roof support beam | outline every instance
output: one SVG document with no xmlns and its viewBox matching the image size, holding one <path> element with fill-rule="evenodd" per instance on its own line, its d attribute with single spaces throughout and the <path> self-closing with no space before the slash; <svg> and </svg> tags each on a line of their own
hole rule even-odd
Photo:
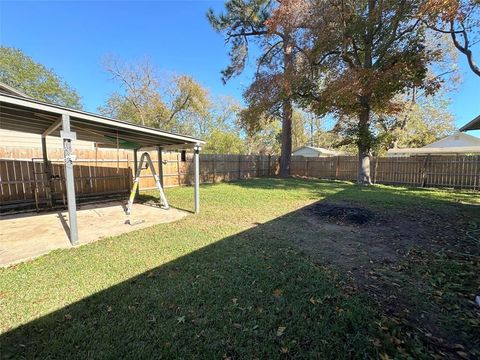
<svg viewBox="0 0 480 360">
<path fill-rule="evenodd" d="M 62 123 L 62 119 L 57 119 L 55 122 L 42 133 L 42 138 L 44 138 L 49 135 L 59 127 Z"/>
<path fill-rule="evenodd" d="M 199 172 L 199 153 L 202 147 L 198 146 L 197 145 L 194 149 L 194 155 L 193 159 L 194 163 L 194 198 L 195 212 L 197 215 L 200 211 L 200 191 L 199 187 L 200 183 Z"/>
<path fill-rule="evenodd" d="M 72 245 L 78 245 L 78 228 L 77 224 L 76 201 L 73 167 L 73 158 L 71 142 L 75 138 L 75 134 L 70 131 L 70 116 L 67 114 L 63 114 L 61 118 L 62 122 L 62 134 L 64 154 L 65 172 L 68 207 L 69 221 L 70 241 Z"/>
</svg>

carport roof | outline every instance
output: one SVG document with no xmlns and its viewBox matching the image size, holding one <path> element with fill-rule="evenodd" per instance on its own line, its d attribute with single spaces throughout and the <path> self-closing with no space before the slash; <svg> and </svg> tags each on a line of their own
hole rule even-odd
<svg viewBox="0 0 480 360">
<path fill-rule="evenodd" d="M 188 136 L 163 131 L 153 128 L 118 120 L 87 112 L 50 104 L 29 98 L 0 93 L 0 128 L 37 134 L 43 134 L 49 129 L 55 128 L 49 135 L 60 137 L 61 126 L 55 126 L 63 114 L 70 116 L 71 131 L 76 132 L 77 139 L 95 142 L 101 145 L 125 148 L 137 147 L 139 148 L 159 146 L 166 148 L 190 148 L 196 145 L 203 145 L 204 141 Z"/>
</svg>

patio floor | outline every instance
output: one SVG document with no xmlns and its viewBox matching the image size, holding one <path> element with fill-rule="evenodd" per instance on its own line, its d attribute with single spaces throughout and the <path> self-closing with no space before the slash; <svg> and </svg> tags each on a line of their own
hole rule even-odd
<svg viewBox="0 0 480 360">
<path fill-rule="evenodd" d="M 59 248 L 67 248 L 72 246 L 68 237 L 68 212 L 63 211 L 40 214 L 31 214 L 11 215 L 0 218 L 0 266 L 6 266 L 37 257 Z M 77 212 L 80 245 L 96 241 L 103 238 L 129 232 L 157 224 L 173 222 L 187 216 L 186 212 L 172 208 L 165 210 L 152 205 L 134 204 L 131 217 L 126 217 L 121 201 L 108 203 L 80 206 Z M 125 223 L 128 218 L 135 225 L 130 225 Z"/>
</svg>

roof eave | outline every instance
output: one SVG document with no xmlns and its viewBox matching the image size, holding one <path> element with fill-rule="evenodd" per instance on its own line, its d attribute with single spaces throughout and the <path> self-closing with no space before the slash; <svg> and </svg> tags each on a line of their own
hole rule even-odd
<svg viewBox="0 0 480 360">
<path fill-rule="evenodd" d="M 462 131 L 476 130 L 480 130 L 480 115 L 479 115 L 468 123 L 460 128 L 459 131 L 464 132 Z"/>
</svg>

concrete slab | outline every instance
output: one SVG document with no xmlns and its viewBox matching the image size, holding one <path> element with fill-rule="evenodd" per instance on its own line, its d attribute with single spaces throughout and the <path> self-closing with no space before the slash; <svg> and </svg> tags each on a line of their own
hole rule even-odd
<svg viewBox="0 0 480 360">
<path fill-rule="evenodd" d="M 0 266 L 3 267 L 31 259 L 47 253 L 55 249 L 72 247 L 68 237 L 68 211 L 52 213 L 11 215 L 0 217 Z M 141 229 L 157 224 L 176 221 L 186 216 L 186 212 L 172 208 L 165 210 L 156 206 L 140 204 L 134 204 L 131 216 L 126 216 L 121 202 L 112 202 L 108 203 L 80 206 L 77 212 L 80 246 L 103 238 Z M 130 225 L 125 223 L 128 219 L 136 225 Z"/>
</svg>

